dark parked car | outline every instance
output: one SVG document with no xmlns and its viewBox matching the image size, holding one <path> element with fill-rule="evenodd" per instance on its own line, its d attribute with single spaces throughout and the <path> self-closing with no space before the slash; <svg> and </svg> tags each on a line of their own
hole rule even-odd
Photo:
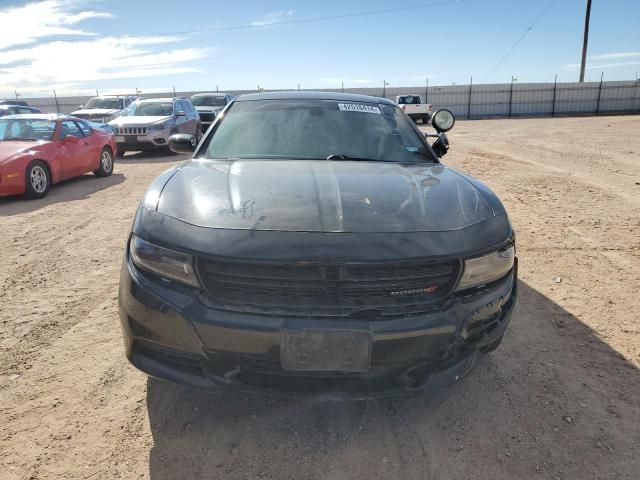
<svg viewBox="0 0 640 480">
<path fill-rule="evenodd" d="M 205 132 L 214 121 L 217 115 L 235 98 L 231 95 L 223 93 L 200 93 L 192 96 L 191 101 L 198 112 L 202 123 L 202 131 Z"/>
<path fill-rule="evenodd" d="M 281 390 L 318 396 L 361 398 L 419 392 L 461 379 L 483 354 L 499 346 L 515 304 L 517 269 L 514 234 L 501 201 L 483 184 L 440 163 L 449 146 L 444 132 L 454 125 L 453 115 L 444 109 L 434 113 L 432 123 L 438 137 L 432 146 L 400 108 L 388 100 L 366 96 L 326 93 L 281 93 L 244 95 L 235 99 L 197 147 L 194 135 L 174 134 L 169 141 L 174 151 L 195 151 L 193 160 L 169 169 L 153 181 L 138 209 L 128 242 L 120 280 L 119 309 L 128 359 L 139 369 L 159 378 L 205 388 L 221 386 L 257 391 Z"/>
<path fill-rule="evenodd" d="M 40 114 L 45 113 L 38 108 L 20 105 L 10 104 L 8 105 L 0 105 L 0 117 L 11 115 L 26 114 Z"/>
<path fill-rule="evenodd" d="M 28 104 L 26 101 L 18 100 L 10 100 L 6 99 L 4 100 L 0 100 L 0 105 L 13 105 L 24 106 L 28 106 Z"/>
</svg>

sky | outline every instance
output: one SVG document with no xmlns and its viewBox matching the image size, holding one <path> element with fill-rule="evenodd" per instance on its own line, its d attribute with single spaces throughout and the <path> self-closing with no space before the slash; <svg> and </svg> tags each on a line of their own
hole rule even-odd
<svg viewBox="0 0 640 480">
<path fill-rule="evenodd" d="M 474 84 L 510 82 L 513 75 L 519 82 L 550 82 L 557 73 L 559 81 L 578 81 L 586 0 L 237 0 L 233 2 L 212 0 L 107 0 L 0 0 L 0 97 L 51 95 L 54 88 L 58 95 L 101 93 L 122 93 L 170 91 L 258 89 L 328 88 L 381 86 L 384 80 L 391 86 L 422 86 L 428 77 L 430 85 L 468 84 L 472 76 Z M 640 0 L 594 0 L 592 5 L 586 80 L 634 80 L 640 69 Z"/>
</svg>

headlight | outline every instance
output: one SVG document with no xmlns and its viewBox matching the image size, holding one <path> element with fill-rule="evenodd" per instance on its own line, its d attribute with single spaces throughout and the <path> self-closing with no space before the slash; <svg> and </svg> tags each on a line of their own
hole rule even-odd
<svg viewBox="0 0 640 480">
<path fill-rule="evenodd" d="M 141 269 L 146 270 L 167 278 L 198 287 L 199 285 L 195 273 L 193 265 L 193 256 L 161 247 L 150 243 L 134 235 L 133 235 L 129 245 L 129 249 L 131 257 L 135 265 Z"/>
<path fill-rule="evenodd" d="M 502 249 L 483 256 L 464 260 L 463 273 L 456 290 L 462 290 L 481 285 L 486 284 L 499 279 L 508 273 L 513 268 L 515 257 L 515 249 L 513 243 Z"/>
<path fill-rule="evenodd" d="M 168 129 L 168 124 L 167 122 L 159 124 L 148 126 L 148 131 L 161 131 L 166 129 L 167 127 Z"/>
</svg>

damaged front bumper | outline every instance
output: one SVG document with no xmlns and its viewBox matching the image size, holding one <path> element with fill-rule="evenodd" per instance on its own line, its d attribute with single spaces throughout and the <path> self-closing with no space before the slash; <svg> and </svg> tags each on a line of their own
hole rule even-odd
<svg viewBox="0 0 640 480">
<path fill-rule="evenodd" d="M 255 393 L 280 394 L 326 399 L 346 398 L 363 399 L 415 394 L 440 388 L 463 378 L 475 365 L 479 357 L 502 337 L 512 314 L 517 296 L 517 263 L 507 276 L 489 285 L 454 295 L 443 304 L 443 308 L 426 313 L 399 318 L 374 320 L 296 318 L 225 311 L 209 307 L 203 295 L 192 289 L 166 285 L 136 268 L 128 259 L 124 261 L 120 283 L 119 310 L 124 335 L 127 358 L 139 369 L 154 377 L 182 384 L 206 389 L 229 388 Z M 283 330 L 316 329 L 336 331 L 368 331 L 371 337 L 370 367 L 364 372 L 304 372 L 283 370 L 280 354 Z"/>
</svg>

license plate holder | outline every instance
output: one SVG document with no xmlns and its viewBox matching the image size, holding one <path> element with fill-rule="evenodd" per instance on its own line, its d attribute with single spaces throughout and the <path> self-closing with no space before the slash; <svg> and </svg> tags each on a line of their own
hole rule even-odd
<svg viewBox="0 0 640 480">
<path fill-rule="evenodd" d="M 289 371 L 325 371 L 364 372 L 370 369 L 372 337 L 370 331 L 344 330 L 298 329 L 296 330 L 285 330 L 281 331 L 280 358 L 283 369 Z"/>
</svg>

